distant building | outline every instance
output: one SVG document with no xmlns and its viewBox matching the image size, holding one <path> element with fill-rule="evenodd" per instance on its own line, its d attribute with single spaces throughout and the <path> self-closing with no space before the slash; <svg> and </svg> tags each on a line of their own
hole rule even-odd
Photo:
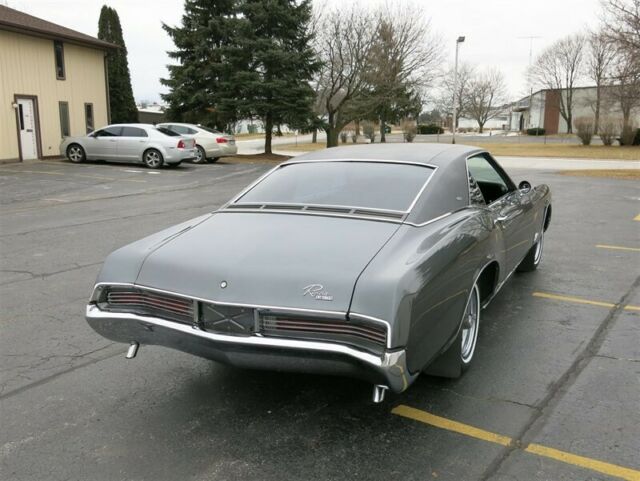
<svg viewBox="0 0 640 481">
<path fill-rule="evenodd" d="M 58 148 L 62 137 L 72 135 L 83 135 L 109 123 L 108 100 L 108 87 L 106 73 L 106 51 L 118 46 L 4 6 L 0 5 L 0 161 L 18 161 L 59 156 Z"/>
<path fill-rule="evenodd" d="M 156 124 L 165 122 L 167 119 L 165 111 L 167 106 L 157 103 L 151 104 L 143 104 L 137 105 L 138 115 L 138 122 L 142 123 L 151 124 Z"/>
<path fill-rule="evenodd" d="M 524 131 L 531 128 L 544 128 L 546 133 L 551 135 L 568 132 L 567 123 L 560 113 L 560 96 L 566 97 L 567 89 L 557 90 L 543 89 L 512 103 L 509 122 L 509 130 L 516 131 Z M 578 87 L 574 89 L 572 113 L 573 121 L 582 117 L 594 118 L 595 112 L 596 86 Z M 612 86 L 603 88 L 600 112 L 600 119 L 608 117 L 622 123 L 622 114 L 619 104 L 607 93 L 607 89 L 616 88 Z M 640 123 L 640 108 L 632 113 L 632 120 L 636 126 Z"/>
</svg>

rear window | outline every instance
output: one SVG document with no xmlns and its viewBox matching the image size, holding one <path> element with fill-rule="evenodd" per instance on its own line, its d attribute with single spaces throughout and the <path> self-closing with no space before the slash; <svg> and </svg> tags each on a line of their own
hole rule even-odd
<svg viewBox="0 0 640 481">
<path fill-rule="evenodd" d="M 367 162 L 346 162 L 315 162 L 286 165 L 270 175 L 239 199 L 237 203 L 266 204 L 273 203 L 351 207 L 400 211 L 407 211 L 434 170 L 425 166 L 397 163 Z"/>
</svg>

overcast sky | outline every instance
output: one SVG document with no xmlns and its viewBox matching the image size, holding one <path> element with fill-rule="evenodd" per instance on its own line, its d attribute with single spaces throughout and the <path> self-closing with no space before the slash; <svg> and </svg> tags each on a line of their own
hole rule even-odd
<svg viewBox="0 0 640 481">
<path fill-rule="evenodd" d="M 511 95 L 516 98 L 527 93 L 525 72 L 529 61 L 529 40 L 521 37 L 533 36 L 540 37 L 533 40 L 533 56 L 553 41 L 569 33 L 584 31 L 597 25 L 601 10 L 599 0 L 414 0 L 431 19 L 432 27 L 442 36 L 447 48 L 447 57 L 453 62 L 455 39 L 460 35 L 466 35 L 466 40 L 461 49 L 461 59 L 483 67 L 497 67 L 505 73 Z M 0 0 L 0 2 L 33 15 L 93 36 L 97 35 L 97 27 L 100 8 L 105 3 L 117 10 L 121 21 L 128 50 L 133 89 L 136 100 L 157 101 L 164 90 L 158 79 L 166 75 L 166 65 L 171 62 L 165 52 L 173 48 L 172 41 L 161 27 L 162 22 L 172 25 L 180 23 L 183 11 L 183 0 L 61 0 Z M 363 6 L 372 8 L 383 2 L 376 0 L 360 0 Z M 327 3 L 335 5 L 345 4 L 344 0 L 323 0 L 323 4 Z M 389 0 L 397 3 L 404 0 Z"/>
</svg>

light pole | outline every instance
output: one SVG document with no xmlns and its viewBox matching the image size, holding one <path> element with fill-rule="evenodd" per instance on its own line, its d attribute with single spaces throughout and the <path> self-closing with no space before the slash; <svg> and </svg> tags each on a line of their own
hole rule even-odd
<svg viewBox="0 0 640 481">
<path fill-rule="evenodd" d="M 452 144 L 456 144 L 456 139 L 455 139 L 457 127 L 457 122 L 458 96 L 458 62 L 459 48 L 460 44 L 465 41 L 465 36 L 459 36 L 456 41 L 455 59 L 454 74 L 454 100 L 453 111 L 452 134 Z"/>
</svg>

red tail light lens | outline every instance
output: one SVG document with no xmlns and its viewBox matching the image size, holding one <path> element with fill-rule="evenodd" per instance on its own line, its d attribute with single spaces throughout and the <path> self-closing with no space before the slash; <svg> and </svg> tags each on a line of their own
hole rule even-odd
<svg viewBox="0 0 640 481">
<path fill-rule="evenodd" d="M 228 139 L 223 137 L 218 137 L 217 139 L 216 137 L 216 142 L 220 144 L 221 143 L 228 143 Z"/>
<path fill-rule="evenodd" d="M 186 148 L 185 147 L 185 144 L 183 140 L 181 138 L 178 143 L 177 148 L 182 149 Z"/>
</svg>

